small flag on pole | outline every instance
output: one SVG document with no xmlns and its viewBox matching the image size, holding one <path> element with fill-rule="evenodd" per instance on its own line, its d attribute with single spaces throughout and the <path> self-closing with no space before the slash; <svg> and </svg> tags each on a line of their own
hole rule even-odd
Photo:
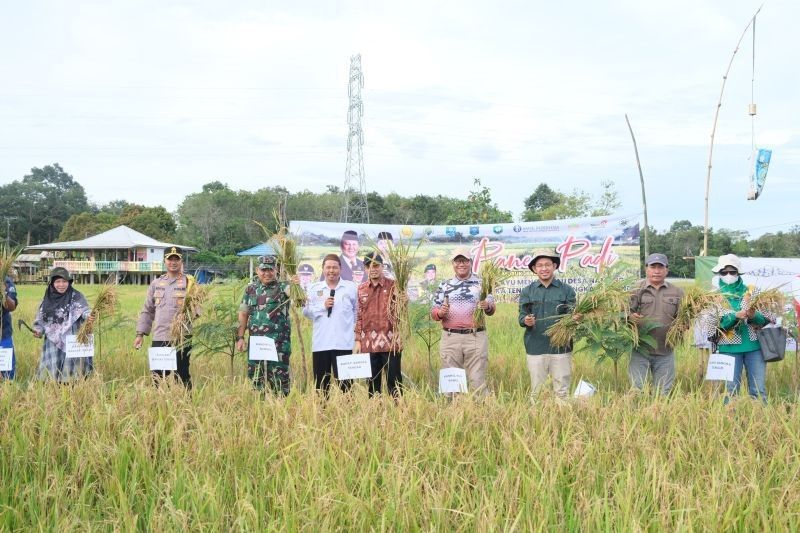
<svg viewBox="0 0 800 533">
<path fill-rule="evenodd" d="M 760 195 L 764 186 L 771 158 L 772 150 L 759 148 L 754 151 L 752 159 L 754 162 L 750 176 L 750 186 L 748 194 L 748 200 L 756 200 Z"/>
</svg>

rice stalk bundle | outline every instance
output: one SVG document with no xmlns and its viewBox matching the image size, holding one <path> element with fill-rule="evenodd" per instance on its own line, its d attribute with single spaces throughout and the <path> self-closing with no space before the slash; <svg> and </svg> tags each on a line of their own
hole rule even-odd
<svg viewBox="0 0 800 533">
<path fill-rule="evenodd" d="M 394 287 L 389 302 L 389 314 L 390 320 L 394 325 L 394 335 L 392 341 L 392 350 L 398 347 L 411 336 L 411 322 L 409 316 L 407 292 L 414 266 L 416 254 L 424 240 L 420 240 L 416 246 L 412 246 L 410 240 L 401 239 L 396 243 L 389 241 L 385 253 L 394 270 Z"/>
<path fill-rule="evenodd" d="M 193 281 L 187 280 L 187 287 L 185 296 L 180 308 L 173 319 L 171 326 L 171 334 L 173 345 L 177 347 L 183 346 L 186 340 L 191 334 L 193 329 L 193 325 L 200 315 L 202 307 L 207 300 L 209 295 L 207 287 Z"/>
<path fill-rule="evenodd" d="M 699 319 L 712 315 L 718 318 L 719 311 L 728 304 L 719 291 L 705 289 L 697 285 L 693 285 L 685 290 L 675 318 L 667 332 L 666 339 L 667 346 L 677 347 Z M 704 322 L 709 322 L 709 318 L 705 318 Z"/>
<path fill-rule="evenodd" d="M 573 310 L 569 310 L 557 321 L 544 332 L 550 337 L 552 346 L 563 348 L 571 345 L 581 324 L 602 325 L 612 322 L 615 330 L 625 321 L 628 314 L 630 303 L 629 287 L 633 279 L 619 275 L 619 269 L 611 268 L 601 273 L 596 284 L 588 291 L 579 297 Z"/>
<path fill-rule="evenodd" d="M 786 302 L 786 296 L 779 288 L 761 289 L 756 287 L 746 295 L 742 303 L 742 310 L 746 311 L 753 309 L 765 315 L 772 317 L 780 316 L 784 313 Z"/>
<path fill-rule="evenodd" d="M 481 283 L 481 287 L 479 301 L 485 301 L 490 294 L 493 294 L 495 289 L 511 276 L 511 272 L 501 267 L 493 261 L 483 261 L 479 269 L 479 275 Z M 485 327 L 485 311 L 476 306 L 473 316 L 473 321 L 476 328 Z"/>
<path fill-rule="evenodd" d="M 278 263 L 281 267 L 280 277 L 284 281 L 288 281 L 297 274 L 297 270 L 300 262 L 299 251 L 295 236 L 289 232 L 287 227 L 283 226 L 277 213 L 275 213 L 276 220 L 278 224 L 279 230 L 272 234 L 264 225 L 257 221 L 252 221 L 261 228 L 265 236 L 266 242 L 268 242 L 275 252 Z M 296 307 L 303 307 L 306 302 L 306 293 L 299 284 L 289 283 L 289 297 L 292 304 Z"/>
<path fill-rule="evenodd" d="M 115 282 L 108 282 L 103 284 L 95 298 L 90 315 L 93 321 L 84 321 L 79 330 L 76 337 L 76 341 L 81 344 L 88 344 L 89 340 L 89 336 L 92 332 L 95 324 L 104 317 L 113 315 L 118 301 Z"/>
<path fill-rule="evenodd" d="M 5 281 L 11 274 L 13 270 L 13 265 L 17 258 L 21 249 L 19 248 L 12 248 L 2 245 L 0 248 L 0 306 L 5 306 L 6 296 L 6 286 Z M 0 329 L 2 326 L 2 314 L 0 311 Z"/>
</svg>

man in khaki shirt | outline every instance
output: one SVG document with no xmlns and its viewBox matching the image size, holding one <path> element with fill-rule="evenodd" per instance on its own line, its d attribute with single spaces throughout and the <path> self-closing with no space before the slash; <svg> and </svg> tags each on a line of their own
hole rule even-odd
<svg viewBox="0 0 800 533">
<path fill-rule="evenodd" d="M 656 326 L 647 333 L 657 342 L 657 347 L 646 354 L 635 351 L 630 355 L 629 376 L 633 387 L 642 390 L 648 375 L 652 374 L 653 384 L 664 396 L 670 392 L 675 378 L 675 358 L 673 348 L 666 345 L 666 335 L 676 316 L 683 294 L 682 289 L 666 281 L 668 270 L 668 260 L 664 254 L 655 253 L 649 255 L 646 260 L 646 279 L 641 281 L 631 296 L 631 318 L 636 321 L 647 321 Z"/>
<path fill-rule="evenodd" d="M 153 280 L 149 287 L 147 295 L 137 323 L 137 333 L 133 346 L 138 350 L 143 345 L 143 336 L 152 334 L 152 347 L 163 347 L 172 346 L 174 342 L 171 332 L 172 324 L 176 315 L 181 309 L 189 284 L 194 283 L 194 279 L 190 276 L 183 273 L 182 249 L 174 246 L 165 250 L 165 264 L 167 272 L 163 275 Z M 183 384 L 190 389 L 192 385 L 189 368 L 191 348 L 191 338 L 185 340 L 184 345 L 176 347 L 177 367 L 176 374 Z M 170 371 L 153 371 L 154 378 L 164 377 L 173 373 Z"/>
</svg>

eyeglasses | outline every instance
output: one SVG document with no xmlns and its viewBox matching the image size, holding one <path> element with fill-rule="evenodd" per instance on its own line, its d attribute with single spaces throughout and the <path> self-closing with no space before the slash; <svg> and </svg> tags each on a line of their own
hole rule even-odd
<svg viewBox="0 0 800 533">
<path fill-rule="evenodd" d="M 735 270 L 723 270 L 718 273 L 721 275 L 737 275 L 739 271 Z"/>
</svg>

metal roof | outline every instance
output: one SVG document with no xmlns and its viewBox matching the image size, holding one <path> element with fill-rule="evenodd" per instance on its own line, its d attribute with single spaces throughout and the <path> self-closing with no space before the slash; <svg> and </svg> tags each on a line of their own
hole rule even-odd
<svg viewBox="0 0 800 533">
<path fill-rule="evenodd" d="M 261 243 L 250 248 L 240 252 L 235 255 L 240 256 L 254 256 L 271 255 L 275 255 L 275 251 L 272 246 L 266 243 Z"/>
<path fill-rule="evenodd" d="M 126 226 L 121 225 L 97 235 L 78 241 L 55 242 L 47 244 L 28 246 L 25 250 L 86 250 L 109 249 L 156 248 L 168 248 L 176 245 L 187 251 L 197 251 L 196 248 L 177 244 L 160 242 Z"/>
</svg>

